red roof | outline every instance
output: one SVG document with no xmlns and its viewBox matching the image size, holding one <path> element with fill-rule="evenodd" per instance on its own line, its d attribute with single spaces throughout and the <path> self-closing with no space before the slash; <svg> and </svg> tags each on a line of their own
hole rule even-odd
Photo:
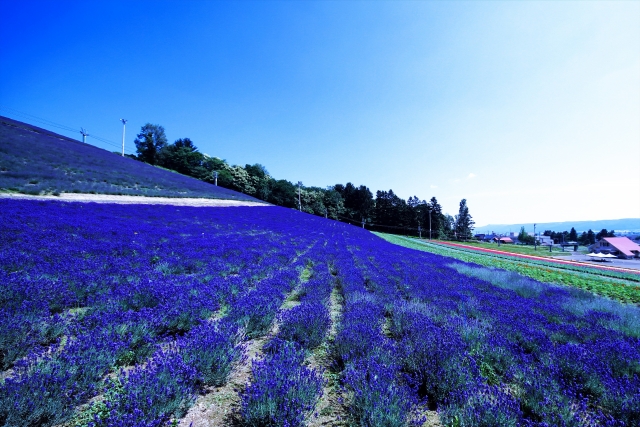
<svg viewBox="0 0 640 427">
<path fill-rule="evenodd" d="M 511 238 L 507 237 L 501 237 L 499 240 L 502 242 L 508 243 L 512 243 L 514 241 Z"/>
<path fill-rule="evenodd" d="M 626 237 L 605 237 L 604 240 L 606 241 L 622 253 L 628 256 L 634 256 L 634 253 L 631 251 L 640 251 L 640 246 L 632 241 Z"/>
</svg>

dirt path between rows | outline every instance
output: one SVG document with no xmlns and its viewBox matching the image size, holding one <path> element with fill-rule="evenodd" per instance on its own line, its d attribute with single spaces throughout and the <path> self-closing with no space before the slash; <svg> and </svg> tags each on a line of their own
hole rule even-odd
<svg viewBox="0 0 640 427">
<path fill-rule="evenodd" d="M 232 200 L 197 198 L 184 198 L 152 197 L 120 195 L 95 194 L 73 193 L 61 193 L 60 196 L 48 195 L 38 195 L 38 196 L 13 193 L 0 193 L 0 199 L 29 200 L 52 200 L 68 202 L 127 204 L 156 204 L 180 206 L 209 207 L 230 207 L 243 206 L 266 207 L 273 205 L 262 202 Z"/>
<path fill-rule="evenodd" d="M 340 397 L 339 375 L 331 370 L 331 365 L 332 361 L 330 353 L 332 345 L 338 332 L 338 328 L 341 321 L 344 302 L 343 296 L 336 283 L 330 296 L 329 306 L 331 322 L 327 336 L 323 344 L 307 360 L 310 368 L 322 370 L 326 383 L 323 389 L 322 395 L 316 405 L 315 411 L 313 415 L 307 419 L 305 425 L 308 427 L 336 427 L 346 425 L 347 418 Z"/>
<path fill-rule="evenodd" d="M 278 310 L 278 314 L 274 318 L 269 331 L 263 336 L 248 340 L 242 344 L 244 348 L 242 359 L 238 361 L 232 370 L 226 383 L 218 387 L 207 387 L 202 395 L 200 395 L 184 417 L 178 421 L 178 427 L 220 427 L 238 424 L 238 420 L 242 393 L 250 383 L 252 376 L 252 367 L 254 362 L 262 358 L 264 354 L 263 349 L 266 343 L 276 336 L 280 328 L 279 315 L 283 312 L 299 304 L 298 295 L 304 280 L 301 274 L 300 281 L 293 290 L 287 294 Z M 296 256 L 295 260 L 313 248 L 312 244 L 304 253 Z"/>
</svg>

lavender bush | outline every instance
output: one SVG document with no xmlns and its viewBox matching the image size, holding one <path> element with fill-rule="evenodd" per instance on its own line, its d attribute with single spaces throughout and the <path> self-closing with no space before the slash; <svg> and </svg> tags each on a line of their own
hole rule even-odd
<svg viewBox="0 0 640 427">
<path fill-rule="evenodd" d="M 253 427 L 298 426 L 303 425 L 304 418 L 313 409 L 322 389 L 323 381 L 320 375 L 316 371 L 303 366 L 304 356 L 304 351 L 289 341 L 272 346 L 273 351 L 268 353 L 264 359 L 253 364 L 252 369 L 253 380 L 242 396 L 241 413 L 244 425 Z"/>
<path fill-rule="evenodd" d="M 95 411 L 99 425 L 164 425 L 184 412 L 204 385 L 221 385 L 234 365 L 241 362 L 243 340 L 264 336 L 278 319 L 282 328 L 264 359 L 254 365 L 254 381 L 243 396 L 242 416 L 256 425 L 295 424 L 307 417 L 323 384 L 319 374 L 304 367 L 305 351 L 326 340 L 328 304 L 332 290 L 339 291 L 344 302 L 334 341 L 328 342 L 331 368 L 339 379 L 343 401 L 354 424 L 375 426 L 407 423 L 412 404 L 427 405 L 438 411 L 446 424 L 465 426 L 497 425 L 552 426 L 636 426 L 640 419 L 640 309 L 573 289 L 545 284 L 471 264 L 452 261 L 444 257 L 394 246 L 361 229 L 278 207 L 209 209 L 163 206 L 129 206 L 0 200 L 0 360 L 3 380 L 0 384 L 0 426 L 51 426 L 66 423 L 91 399 L 101 399 L 108 411 Z M 291 291 L 299 292 L 299 305 L 290 311 L 278 311 Z M 282 392 L 297 402 L 288 413 L 279 397 Z M 125 365 L 131 374 L 116 374 Z M 282 408 L 284 415 L 277 415 L 274 408 Z"/>
</svg>

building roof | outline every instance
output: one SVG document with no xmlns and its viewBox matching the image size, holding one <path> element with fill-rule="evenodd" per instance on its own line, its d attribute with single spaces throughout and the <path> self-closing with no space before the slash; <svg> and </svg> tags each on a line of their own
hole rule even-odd
<svg viewBox="0 0 640 427">
<path fill-rule="evenodd" d="M 634 253 L 631 251 L 640 251 L 640 246 L 632 241 L 626 237 L 605 237 L 603 239 L 614 247 L 619 251 L 625 255 L 630 256 L 634 256 Z"/>
<path fill-rule="evenodd" d="M 498 239 L 502 242 L 511 243 L 514 241 L 511 238 L 507 237 L 501 237 Z"/>
</svg>

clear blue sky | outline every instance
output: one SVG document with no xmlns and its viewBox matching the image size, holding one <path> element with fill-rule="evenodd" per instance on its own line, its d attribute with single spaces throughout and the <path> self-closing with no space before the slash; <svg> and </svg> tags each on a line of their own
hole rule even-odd
<svg viewBox="0 0 640 427">
<path fill-rule="evenodd" d="M 466 198 L 476 224 L 536 222 L 640 217 L 640 2 L 293 2 L 215 2 L 211 1 L 139 2 L 0 1 L 0 107 L 0 114 L 22 119 L 8 108 L 89 132 L 120 144 L 122 118 L 128 118 L 127 145 L 131 152 L 136 132 L 147 122 L 164 125 L 169 141 L 189 136 L 203 152 L 234 164 L 263 163 L 274 177 L 322 187 L 347 181 L 368 186 L 372 191 L 392 189 L 402 197 L 438 198 L 447 213 L 456 214 L 460 199 Z M 104 148 L 117 149 L 92 140 Z"/>
</svg>

